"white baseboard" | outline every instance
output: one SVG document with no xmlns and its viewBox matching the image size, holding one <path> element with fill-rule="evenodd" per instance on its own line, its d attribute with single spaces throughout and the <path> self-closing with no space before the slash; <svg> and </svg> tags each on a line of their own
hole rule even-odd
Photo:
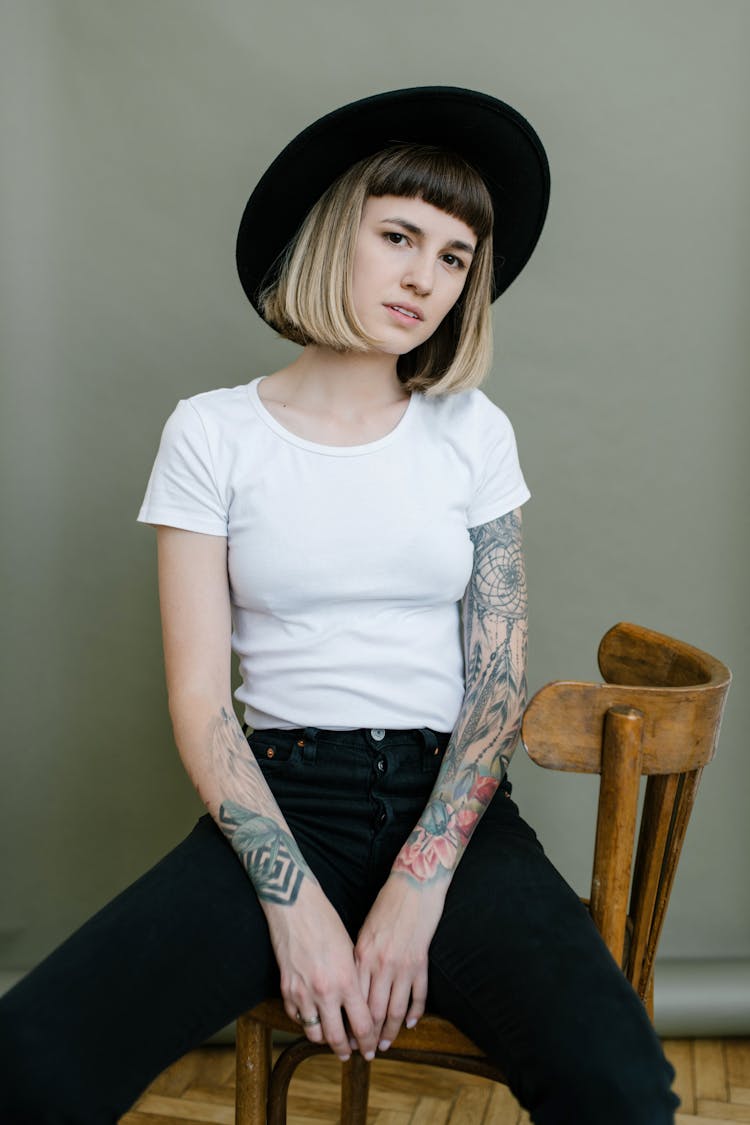
<svg viewBox="0 0 750 1125">
<path fill-rule="evenodd" d="M 655 975 L 654 1004 L 654 1022 L 657 1033 L 662 1037 L 688 1038 L 705 1037 L 750 1036 L 750 959 L 712 960 L 693 959 L 657 960 Z"/>
</svg>

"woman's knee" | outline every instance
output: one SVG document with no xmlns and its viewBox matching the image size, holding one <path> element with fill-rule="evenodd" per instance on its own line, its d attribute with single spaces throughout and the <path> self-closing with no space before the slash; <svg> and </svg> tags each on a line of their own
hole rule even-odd
<svg viewBox="0 0 750 1125">
<path fill-rule="evenodd" d="M 516 1097 L 540 1125 L 666 1125 L 672 1124 L 679 1099 L 670 1089 L 676 1073 L 666 1057 L 644 1007 L 617 965 L 599 941 L 576 943 L 573 949 L 549 944 L 524 960 L 516 973 L 485 971 L 483 980 L 477 966 L 469 957 L 469 971 L 465 971 L 465 957 L 452 957 L 441 965 L 431 961 L 431 1007 L 452 1020 L 502 1068 Z"/>
<path fill-rule="evenodd" d="M 593 974 L 589 988 L 568 992 L 566 1004 L 557 995 L 543 1011 L 538 1011 L 530 1029 L 510 1046 L 515 1065 L 511 1069 L 519 1090 L 518 1097 L 532 1112 L 533 1120 L 541 1125 L 602 1125 L 672 1125 L 680 1100 L 671 1088 L 676 1074 L 665 1053 L 641 1000 L 617 968 L 613 973 Z"/>
<path fill-rule="evenodd" d="M 600 1125 L 605 1121 L 610 1125 L 673 1125 L 675 1112 L 681 1101 L 671 1088 L 675 1075 L 674 1069 L 659 1049 L 648 1056 L 637 1060 L 616 1057 L 593 1059 L 582 1056 L 579 1067 L 557 1075 L 547 1086 L 545 1093 L 530 1106 L 534 1121 L 542 1125 L 562 1125 L 569 1122 L 579 1125 Z"/>
</svg>

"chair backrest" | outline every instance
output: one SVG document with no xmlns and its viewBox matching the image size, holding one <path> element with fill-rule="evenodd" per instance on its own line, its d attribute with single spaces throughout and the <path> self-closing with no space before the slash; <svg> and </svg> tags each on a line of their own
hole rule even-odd
<svg viewBox="0 0 750 1125">
<path fill-rule="evenodd" d="M 545 686 L 530 700 L 523 719 L 521 737 L 527 753 L 539 765 L 548 769 L 601 774 L 589 911 L 608 946 L 644 1002 L 650 994 L 654 959 L 681 849 L 703 768 L 715 754 L 724 704 L 732 676 L 728 668 L 709 654 L 675 639 L 632 624 L 621 623 L 610 629 L 599 644 L 598 661 L 605 684 L 558 681 Z M 634 866 L 633 862 L 640 778 L 648 774 Z"/>
</svg>

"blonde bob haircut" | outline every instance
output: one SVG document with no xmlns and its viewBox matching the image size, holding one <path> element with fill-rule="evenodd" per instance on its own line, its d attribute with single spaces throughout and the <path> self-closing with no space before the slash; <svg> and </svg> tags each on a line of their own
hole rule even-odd
<svg viewBox="0 0 750 1125">
<path fill-rule="evenodd" d="M 418 197 L 461 220 L 474 231 L 478 244 L 460 297 L 430 338 L 397 359 L 397 374 L 405 389 L 430 395 L 453 393 L 479 386 L 490 368 L 493 348 L 490 309 L 493 272 L 492 242 L 493 212 L 492 199 L 479 173 L 459 155 L 433 145 L 397 144 L 355 163 L 323 193 L 262 283 L 258 302 L 264 317 L 282 337 L 304 346 L 311 343 L 327 346 L 336 351 L 364 351 L 380 343 L 366 332 L 352 305 L 352 268 L 363 207 L 370 196 L 394 195 L 409 198 Z"/>
</svg>

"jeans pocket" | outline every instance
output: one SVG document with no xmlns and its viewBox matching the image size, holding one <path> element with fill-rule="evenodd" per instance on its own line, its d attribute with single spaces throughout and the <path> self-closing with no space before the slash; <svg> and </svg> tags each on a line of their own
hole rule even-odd
<svg viewBox="0 0 750 1125">
<path fill-rule="evenodd" d="M 255 731 L 247 735 L 248 746 L 262 769 L 284 764 L 291 765 L 301 764 L 304 745 L 304 741 L 295 734 L 289 734 L 280 730 L 269 730 L 265 731 Z"/>
</svg>

